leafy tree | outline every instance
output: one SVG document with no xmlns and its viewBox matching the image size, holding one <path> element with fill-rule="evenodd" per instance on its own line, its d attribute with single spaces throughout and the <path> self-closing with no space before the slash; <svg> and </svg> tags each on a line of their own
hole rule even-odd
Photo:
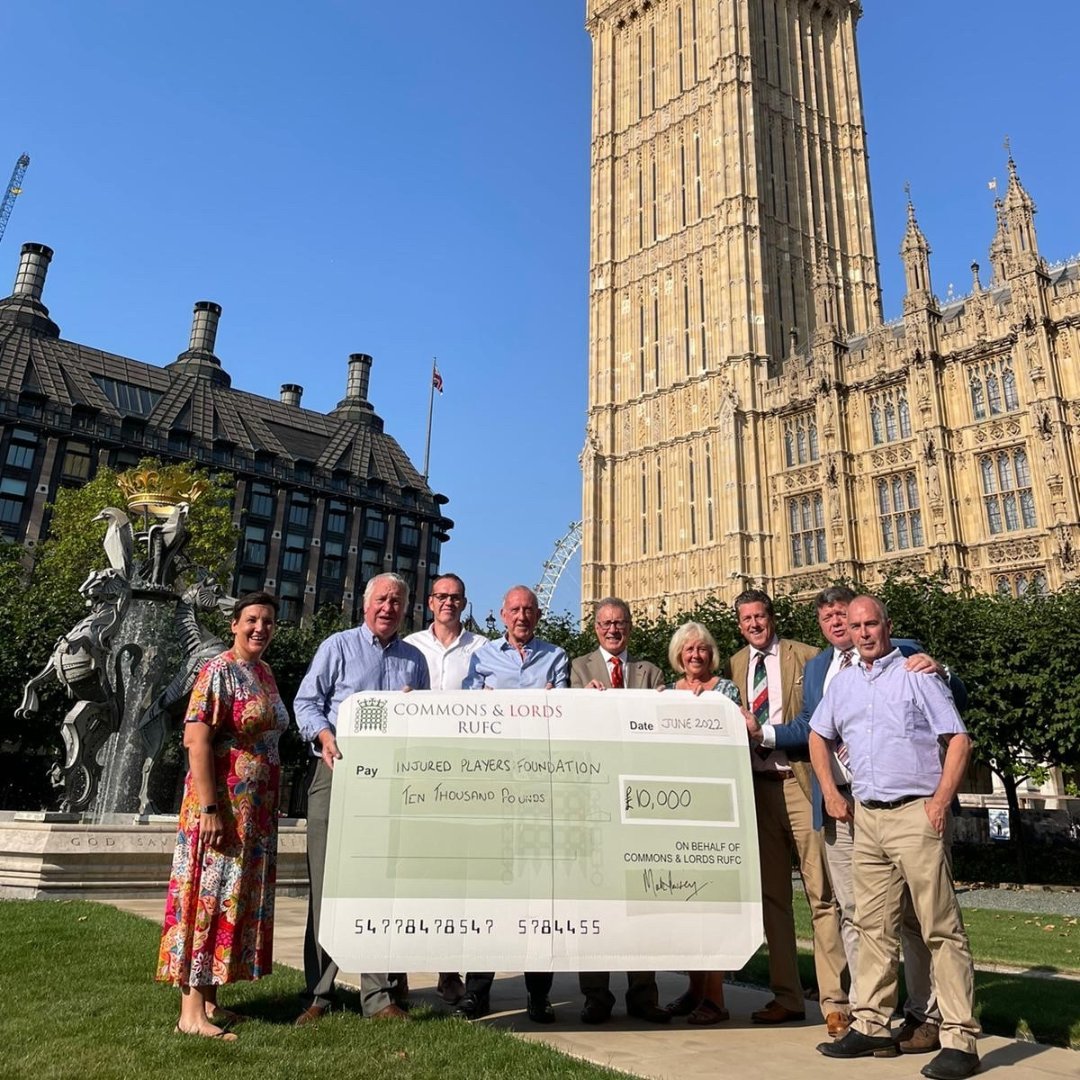
<svg viewBox="0 0 1080 1080">
<path fill-rule="evenodd" d="M 0 539 L 0 715 L 6 719 L 0 737 L 0 809 L 22 809 L 43 806 L 50 796 L 50 786 L 47 779 L 48 766 L 55 755 L 55 728 L 46 724 L 14 721 L 14 713 L 21 700 L 22 686 L 29 673 L 27 669 L 30 644 L 30 607 L 26 602 L 28 573 L 24 565 L 25 554 L 21 546 Z"/>
<path fill-rule="evenodd" d="M 350 622 L 340 609 L 332 605 L 323 605 L 313 617 L 298 625 L 284 624 L 277 630 L 266 657 L 274 673 L 281 697 L 290 712 L 301 681 L 319 645 L 333 633 L 349 628 Z M 308 746 L 301 741 L 297 728 L 293 723 L 283 736 L 279 745 L 283 779 L 290 789 L 288 804 L 283 799 L 282 808 L 292 814 L 306 812 L 306 794 L 303 783 L 311 759 Z"/>
<path fill-rule="evenodd" d="M 32 571 L 27 576 L 20 562 L 26 554 L 14 545 L 0 545 L 0 634 L 0 673 L 8 674 L 1 692 L 7 718 L 3 747 L 11 749 L 0 764 L 0 806 L 23 809 L 38 807 L 51 800 L 46 776 L 49 765 L 63 754 L 59 725 L 70 704 L 60 687 L 52 682 L 42 689 L 40 714 L 28 720 L 14 717 L 24 682 L 46 662 L 57 640 L 85 615 L 84 600 L 77 590 L 92 570 L 109 565 L 102 544 L 106 526 L 92 519 L 106 506 L 126 507 L 126 498 L 117 484 L 117 473 L 104 466 L 91 481 L 81 487 L 61 489 L 50 508 L 49 533 L 37 550 Z M 189 519 L 191 536 L 183 554 L 182 585 L 195 567 L 203 567 L 226 582 L 236 547 L 237 531 L 231 520 L 232 481 L 225 476 L 213 477 L 192 465 L 167 465 L 145 458 L 138 467 L 167 473 L 183 489 L 198 479 L 207 483 L 207 490 L 191 504 Z"/>
</svg>

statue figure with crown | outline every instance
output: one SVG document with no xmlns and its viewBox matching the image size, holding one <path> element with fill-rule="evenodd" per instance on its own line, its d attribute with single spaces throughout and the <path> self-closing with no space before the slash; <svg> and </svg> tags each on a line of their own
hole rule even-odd
<svg viewBox="0 0 1080 1080">
<path fill-rule="evenodd" d="M 150 814 L 159 810 L 152 791 L 155 768 L 179 719 L 199 666 L 226 647 L 219 637 L 199 624 L 199 616 L 216 609 L 226 613 L 233 602 L 214 576 L 187 558 L 190 510 L 212 485 L 210 479 L 197 475 L 190 466 L 144 463 L 115 477 L 127 509 L 107 505 L 91 520 L 106 523 L 102 542 L 108 566 L 92 571 L 79 589 L 89 612 L 57 641 L 45 666 L 26 683 L 19 715 L 35 716 L 40 708 L 38 689 L 54 678 L 73 703 L 61 723 L 65 759 L 53 767 L 52 782 L 63 791 L 61 809 L 103 815 L 132 812 Z"/>
</svg>

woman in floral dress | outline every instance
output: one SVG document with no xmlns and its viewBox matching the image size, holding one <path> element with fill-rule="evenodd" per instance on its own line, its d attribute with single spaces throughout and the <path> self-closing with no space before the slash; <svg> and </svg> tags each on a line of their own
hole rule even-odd
<svg viewBox="0 0 1080 1080">
<path fill-rule="evenodd" d="M 237 1037 L 213 1022 L 227 1015 L 217 1010 L 217 986 L 262 977 L 271 971 L 278 804 L 280 773 L 278 742 L 289 721 L 270 669 L 261 659 L 275 632 L 277 601 L 270 593 L 251 593 L 239 599 L 233 610 L 233 647 L 204 665 L 192 692 L 184 727 L 184 743 L 189 759 L 157 968 L 157 980 L 180 986 L 182 998 L 177 1032 L 232 1041 Z"/>
</svg>

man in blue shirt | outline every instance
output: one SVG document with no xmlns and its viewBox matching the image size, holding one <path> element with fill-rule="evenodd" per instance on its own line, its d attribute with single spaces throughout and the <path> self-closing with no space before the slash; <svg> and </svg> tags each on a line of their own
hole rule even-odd
<svg viewBox="0 0 1080 1080">
<path fill-rule="evenodd" d="M 830 586 L 818 593 L 814 600 L 819 626 L 829 645 L 805 665 L 802 709 L 797 718 L 784 727 L 747 723 L 752 742 L 785 750 L 807 750 L 812 715 L 834 677 L 858 658 L 847 623 L 847 607 L 857 594 L 848 586 Z M 901 940 L 908 997 L 904 1005 L 905 1020 L 897 1041 L 902 1052 L 911 1053 L 938 1050 L 938 1025 L 940 1019 L 932 989 L 930 959 L 909 901 L 906 895 Z M 840 929 L 852 984 L 849 996 L 850 1008 L 855 1008 L 858 987 L 853 982 L 858 966 L 858 937 L 854 928 L 855 900 L 852 865 L 854 821 L 837 821 L 825 813 L 820 785 L 814 775 L 812 788 L 813 828 L 823 830 L 827 867 L 840 910 Z M 921 644 L 911 639 L 893 639 L 892 643 L 906 658 L 907 670 L 946 678 L 959 709 L 966 705 L 966 691 L 962 683 L 923 651 Z M 850 772 L 844 762 L 834 756 L 833 769 L 840 791 L 846 794 L 850 792 Z M 842 1035 L 850 1022 L 847 1016 L 832 1034 Z"/>
<path fill-rule="evenodd" d="M 506 592 L 500 614 L 507 629 L 503 636 L 484 645 L 471 657 L 469 671 L 462 685 L 462 689 L 537 689 L 569 687 L 569 660 L 564 650 L 534 636 L 541 614 L 536 594 L 527 587 L 519 585 Z"/>
<path fill-rule="evenodd" d="M 850 602 L 846 619 L 861 661 L 836 674 L 811 720 L 810 753 L 828 814 L 841 823 L 855 816 L 854 879 L 859 955 L 856 977 L 859 997 L 850 1029 L 840 1041 L 820 1044 L 818 1050 L 828 1057 L 893 1056 L 899 1051 L 890 1034 L 890 1017 L 897 998 L 898 951 L 896 937 L 901 919 L 902 895 L 906 887 L 933 963 L 933 977 L 941 1015 L 940 1040 L 943 1049 L 921 1072 L 932 1080 L 963 1080 L 979 1067 L 975 1041 L 980 1028 L 973 1015 L 973 963 L 953 883 L 946 839 L 951 807 L 969 761 L 971 742 L 945 683 L 910 672 L 890 638 L 891 624 L 881 602 L 862 595 Z M 838 788 L 831 758 L 841 741 L 847 752 L 852 803 Z"/>
<path fill-rule="evenodd" d="M 307 1006 L 295 1022 L 302 1026 L 320 1018 L 330 1006 L 338 967 L 317 942 L 329 818 L 332 769 L 341 756 L 335 738 L 338 709 L 347 697 L 362 690 L 385 691 L 429 688 L 428 666 L 422 652 L 398 639 L 398 632 L 409 602 L 409 587 L 402 577 L 390 573 L 377 576 L 368 581 L 364 595 L 364 621 L 361 626 L 332 635 L 321 644 L 302 682 L 293 706 L 301 737 L 310 745 L 316 761 L 308 796 L 307 853 L 310 887 L 304 954 Z M 362 1007 L 365 1016 L 382 1019 L 402 1019 L 406 1014 L 393 1000 L 404 978 L 382 973 L 361 976 Z"/>
<path fill-rule="evenodd" d="M 500 612 L 507 630 L 501 638 L 488 642 L 472 655 L 463 689 L 540 689 L 567 688 L 569 684 L 569 661 L 565 650 L 534 636 L 541 614 L 538 600 L 532 589 L 518 584 L 506 592 Z M 466 991 L 453 1013 L 469 1020 L 481 1018 L 489 1012 L 489 996 L 494 972 L 468 972 L 465 983 Z M 550 972 L 526 972 L 527 1013 L 532 1022 L 548 1024 L 556 1020 L 549 998 L 553 977 Z"/>
</svg>

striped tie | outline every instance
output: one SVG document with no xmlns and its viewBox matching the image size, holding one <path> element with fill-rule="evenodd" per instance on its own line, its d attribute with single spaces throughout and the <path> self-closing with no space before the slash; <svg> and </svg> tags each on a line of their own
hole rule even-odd
<svg viewBox="0 0 1080 1080">
<path fill-rule="evenodd" d="M 768 722 L 770 713 L 767 677 L 764 653 L 759 653 L 755 665 L 753 681 L 753 693 L 752 712 L 759 725 L 763 725 Z M 757 746 L 754 752 L 763 760 L 771 756 L 772 750 L 763 746 Z"/>
<path fill-rule="evenodd" d="M 850 769 L 849 762 L 849 753 L 847 745 L 839 737 L 836 742 L 835 750 L 838 762 L 846 769 Z M 842 652 L 839 670 L 843 670 L 852 666 L 854 649 L 847 649 Z"/>
</svg>

